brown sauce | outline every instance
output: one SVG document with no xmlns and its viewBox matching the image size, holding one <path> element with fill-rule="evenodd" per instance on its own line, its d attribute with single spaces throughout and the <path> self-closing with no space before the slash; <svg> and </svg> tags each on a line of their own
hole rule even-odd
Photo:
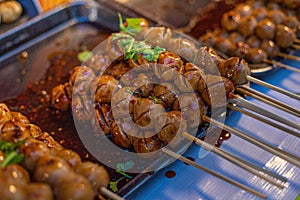
<svg viewBox="0 0 300 200">
<path fill-rule="evenodd" d="M 165 172 L 165 176 L 168 178 L 174 178 L 176 176 L 176 172 L 172 170 L 167 170 L 169 171 Z"/>
</svg>

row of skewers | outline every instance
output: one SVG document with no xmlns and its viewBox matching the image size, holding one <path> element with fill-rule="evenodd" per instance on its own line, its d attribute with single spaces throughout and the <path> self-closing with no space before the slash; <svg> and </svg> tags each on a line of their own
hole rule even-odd
<svg viewBox="0 0 300 200">
<path fill-rule="evenodd" d="M 1 129 L 0 134 L 1 143 L 0 160 L 1 167 L 0 171 L 1 199 L 38 199 L 42 200 L 61 199 L 93 199 L 101 193 L 107 194 L 114 199 L 122 199 L 106 189 L 110 180 L 110 176 L 104 167 L 98 164 L 87 161 L 83 162 L 78 154 L 72 150 L 66 149 L 58 142 L 54 140 L 50 134 L 41 130 L 38 126 L 31 124 L 27 117 L 18 112 L 10 111 L 6 104 L 0 103 L 0 125 Z"/>
<path fill-rule="evenodd" d="M 74 69 L 69 82 L 59 85 L 52 90 L 52 105 L 58 109 L 70 109 L 72 98 L 73 114 L 79 120 L 89 120 L 91 110 L 86 104 L 92 100 L 97 119 L 97 124 L 101 126 L 104 133 L 109 135 L 112 141 L 120 147 L 131 149 L 138 153 L 143 153 L 156 151 L 174 141 L 187 139 L 209 149 L 234 163 L 282 188 L 281 184 L 273 180 L 269 176 L 275 177 L 283 181 L 282 177 L 263 169 L 263 173 L 257 173 L 258 167 L 219 149 L 204 141 L 197 139 L 189 131 L 199 129 L 207 122 L 224 129 L 268 151 L 285 159 L 299 167 L 299 157 L 293 155 L 264 143 L 240 131 L 227 126 L 209 117 L 209 111 L 212 104 L 211 99 L 216 99 L 217 107 L 228 106 L 235 108 L 237 104 L 250 108 L 254 105 L 233 93 L 238 86 L 248 88 L 247 84 L 249 79 L 255 79 L 249 75 L 250 71 L 247 63 L 243 59 L 236 57 L 225 59 L 221 58 L 212 48 L 204 47 L 200 48 L 197 55 L 198 63 L 203 63 L 200 67 L 190 62 L 187 62 L 184 58 L 173 52 L 164 51 L 160 53 L 156 61 L 148 62 L 141 53 L 135 58 L 126 59 L 116 46 L 110 41 L 106 47 L 106 55 L 95 54 L 86 64 L 90 67 L 83 66 Z M 170 30 L 163 28 L 152 28 L 144 33 L 148 41 L 154 46 L 158 44 L 165 45 L 172 44 L 170 49 L 179 49 L 179 53 L 187 58 L 192 57 L 196 49 L 191 42 L 181 38 L 173 39 Z M 167 119 L 163 126 L 158 125 L 161 129 L 154 131 L 155 127 L 148 127 L 137 130 L 131 127 L 125 119 L 125 114 L 129 112 L 130 120 L 142 127 L 146 126 L 152 119 L 151 110 L 158 105 L 162 106 L 163 110 L 157 109 L 156 117 Z M 221 95 L 215 95 L 210 91 L 213 87 L 225 89 L 225 102 Z M 300 128 L 298 124 L 280 117 L 274 119 L 298 129 Z M 182 117 L 182 112 L 189 116 L 195 113 L 195 109 L 199 109 L 200 116 L 192 119 Z M 186 161 L 186 159 L 167 149 L 163 148 L 164 153 Z M 234 184 L 258 196 L 265 196 L 239 184 Z M 145 68 L 140 68 L 139 65 L 145 65 L 156 73 L 149 76 Z M 187 94 L 187 84 L 192 86 L 192 92 L 196 94 L 196 98 Z M 214 67 L 209 67 L 212 62 L 222 77 L 214 75 Z M 137 70 L 137 75 L 128 75 L 129 70 Z M 133 86 L 125 86 L 121 84 L 130 80 Z M 184 120 L 188 121 L 183 129 L 179 126 Z M 137 132 L 140 137 L 133 137 L 130 132 Z M 299 133 L 289 130 L 294 136 L 299 137 Z M 184 94 L 180 97 L 176 96 L 176 90 Z M 164 85 L 152 83 L 163 80 Z M 199 164 L 193 163 L 198 168 L 204 169 Z M 174 78 L 175 73 L 179 73 L 179 78 Z M 284 126 L 277 125 L 277 128 L 285 129 Z M 154 81 L 153 75 L 160 78 Z M 264 109 L 256 107 L 264 112 L 269 113 Z M 157 131 L 154 136 L 149 133 Z M 113 115 L 114 109 L 119 112 Z M 121 121 L 117 121 L 116 117 L 120 117 Z M 204 170 L 216 175 L 208 169 Z M 75 95 L 73 90 L 75 85 L 76 90 Z M 221 176 L 222 180 L 229 180 Z M 115 61 L 108 58 L 117 58 Z M 183 102 L 183 106 L 177 102 Z"/>
<path fill-rule="evenodd" d="M 297 15 L 293 10 L 283 9 L 280 5 L 273 2 L 268 4 L 264 1 L 248 1 L 245 3 L 240 3 L 233 9 L 223 14 L 220 23 L 220 27 L 208 32 L 200 37 L 199 41 L 205 45 L 213 47 L 217 50 L 228 56 L 237 56 L 243 58 L 249 63 L 254 72 L 256 68 L 263 68 L 268 66 L 268 65 L 281 67 L 298 72 L 300 72 L 298 68 L 292 67 L 279 62 L 277 58 L 280 57 L 296 60 L 300 60 L 297 56 L 291 55 L 286 53 L 299 48 L 298 41 L 299 33 L 299 19 Z"/>
</svg>

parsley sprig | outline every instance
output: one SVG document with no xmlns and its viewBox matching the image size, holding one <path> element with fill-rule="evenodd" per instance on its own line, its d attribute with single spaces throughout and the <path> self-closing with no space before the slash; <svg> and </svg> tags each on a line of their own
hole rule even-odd
<svg viewBox="0 0 300 200">
<path fill-rule="evenodd" d="M 117 169 L 115 171 L 120 174 L 123 175 L 122 177 L 114 181 L 110 181 L 109 183 L 109 187 L 113 192 L 117 192 L 118 190 L 118 182 L 126 178 L 132 179 L 133 177 L 125 173 L 127 172 L 124 171 L 128 171 L 127 170 L 132 168 L 134 166 L 134 162 L 132 160 L 122 163 L 118 163 L 116 167 Z"/>
<path fill-rule="evenodd" d="M 4 152 L 5 156 L 5 158 L 0 165 L 0 168 L 3 168 L 7 166 L 7 165 L 19 163 L 23 160 L 24 156 L 17 151 L 17 149 L 20 145 L 24 144 L 25 140 L 19 141 L 16 143 L 12 143 L 1 140 L 0 141 L 0 150 Z"/>
<path fill-rule="evenodd" d="M 125 60 L 130 59 L 137 61 L 139 55 L 142 55 L 143 58 L 151 62 L 157 61 L 159 57 L 160 53 L 167 51 L 165 49 L 158 46 L 157 46 L 153 48 L 148 43 L 147 45 L 145 41 L 137 41 L 134 37 L 135 33 L 140 32 L 141 30 L 141 24 L 140 26 L 141 19 L 139 18 L 128 18 L 126 19 L 127 25 L 127 27 L 124 26 L 121 14 L 119 13 L 118 12 L 119 18 L 119 26 L 121 31 L 122 32 L 113 34 L 113 36 L 112 40 L 118 40 L 118 44 L 121 48 L 123 51 L 125 55 Z"/>
</svg>

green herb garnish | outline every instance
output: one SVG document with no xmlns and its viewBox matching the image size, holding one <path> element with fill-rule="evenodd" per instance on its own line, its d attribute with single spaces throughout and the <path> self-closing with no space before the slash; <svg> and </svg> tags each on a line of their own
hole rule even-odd
<svg viewBox="0 0 300 200">
<path fill-rule="evenodd" d="M 146 44 L 145 41 L 136 41 L 133 35 L 141 30 L 141 19 L 139 18 L 128 18 L 126 19 L 127 25 L 125 28 L 122 17 L 120 13 L 118 13 L 119 19 L 119 26 L 121 31 L 122 32 L 113 34 L 113 36 L 112 40 L 119 40 L 118 43 L 124 52 L 124 58 L 125 60 L 130 59 L 137 61 L 139 53 L 140 54 L 141 54 L 143 58 L 151 62 L 156 61 L 159 57 L 160 53 L 161 53 L 167 50 L 158 46 L 154 48 L 151 47 L 151 45 Z"/>
<path fill-rule="evenodd" d="M 120 13 L 118 13 L 119 21 L 119 27 L 121 31 L 127 33 L 131 35 L 133 34 L 141 31 L 141 18 L 126 18 L 127 25 L 125 28 L 122 17 Z"/>
<path fill-rule="evenodd" d="M 120 174 L 123 175 L 123 176 L 115 181 L 110 181 L 109 183 L 109 187 L 113 192 L 117 192 L 118 190 L 118 182 L 124 179 L 125 178 L 127 178 L 132 179 L 133 177 L 125 173 L 127 172 L 124 171 L 128 171 L 127 170 L 132 168 L 134 166 L 134 162 L 132 160 L 122 163 L 118 163 L 116 167 L 117 169 L 115 171 Z"/>
<path fill-rule="evenodd" d="M 295 199 L 296 200 L 300 200 L 300 192 Z"/>
<path fill-rule="evenodd" d="M 83 62 L 86 61 L 92 57 L 93 55 L 90 51 L 86 50 L 84 51 L 83 51 L 79 53 L 78 53 L 77 57 L 79 61 Z"/>
<path fill-rule="evenodd" d="M 19 141 L 16 143 L 12 143 L 1 140 L 0 141 L 0 150 L 4 152 L 5 156 L 5 158 L 0 165 L 1 168 L 3 168 L 7 166 L 7 165 L 19 163 L 23 160 L 24 157 L 23 154 L 21 154 L 17 152 L 17 148 L 21 145 L 24 144 L 25 140 Z"/>
<path fill-rule="evenodd" d="M 152 100 L 156 103 L 161 103 L 164 101 L 162 99 L 152 96 L 147 97 Z"/>
<path fill-rule="evenodd" d="M 139 95 L 140 93 L 140 92 L 132 90 L 131 88 L 126 88 L 125 91 L 126 92 L 132 95 Z"/>
</svg>

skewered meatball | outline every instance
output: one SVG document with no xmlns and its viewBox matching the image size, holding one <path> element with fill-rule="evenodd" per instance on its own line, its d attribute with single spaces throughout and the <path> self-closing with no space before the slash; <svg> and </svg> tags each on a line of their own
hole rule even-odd
<svg viewBox="0 0 300 200">
<path fill-rule="evenodd" d="M 93 127 L 98 127 L 100 124 L 100 127 L 105 135 L 110 133 L 110 128 L 113 121 L 111 109 L 109 105 L 107 104 L 100 104 L 100 105 L 96 107 L 95 112 L 96 118 L 96 122 L 92 121 L 93 124 L 94 122 Z"/>
<path fill-rule="evenodd" d="M 267 53 L 268 57 L 272 58 L 276 56 L 277 56 L 278 52 L 279 54 L 279 49 L 272 40 L 266 40 L 264 41 L 263 41 L 261 45 L 261 49 Z"/>
<path fill-rule="evenodd" d="M 285 13 L 282 11 L 278 9 L 274 10 L 272 10 L 268 11 L 268 13 L 267 17 L 269 18 L 277 25 L 282 23 L 286 17 Z"/>
<path fill-rule="evenodd" d="M 213 75 L 206 75 L 205 77 L 205 81 L 204 83 L 199 85 L 199 89 L 198 90 L 201 97 L 205 102 L 207 104 L 211 106 L 213 105 L 217 107 L 221 106 L 225 106 L 227 103 L 227 99 L 232 92 L 233 94 L 234 88 L 233 82 L 228 79 L 227 78 Z M 225 98 L 221 95 L 223 92 L 226 96 Z"/>
<path fill-rule="evenodd" d="M 49 154 L 49 150 L 47 146 L 42 142 L 35 139 L 27 139 L 24 144 L 22 144 L 19 148 L 20 152 L 24 155 L 24 159 L 22 163 L 22 164 L 29 172 L 33 172 L 34 169 L 36 165 L 37 160 L 42 156 Z"/>
<path fill-rule="evenodd" d="M 255 9 L 254 9 L 252 13 L 252 16 L 254 16 L 258 22 L 262 20 L 266 17 L 268 12 L 266 8 L 264 7 L 259 7 Z"/>
<path fill-rule="evenodd" d="M 63 159 L 68 162 L 68 163 L 71 167 L 75 167 L 81 163 L 82 161 L 79 155 L 75 152 L 71 150 L 67 149 L 62 149 L 64 150 L 57 151 L 55 155 Z"/>
<path fill-rule="evenodd" d="M 0 179 L 0 186 L 1 190 L 0 191 L 0 195 L 1 199 L 10 200 L 27 200 L 26 192 L 23 186 L 16 184 L 12 184 L 8 182 L 4 179 Z"/>
<path fill-rule="evenodd" d="M 96 77 L 93 81 L 91 87 L 91 93 L 96 95 L 94 97 L 94 98 L 96 102 L 103 103 L 110 103 L 111 99 L 111 96 L 113 92 L 117 86 L 118 85 L 118 81 L 112 76 L 108 75 L 101 75 L 103 76 Z"/>
<path fill-rule="evenodd" d="M 300 23 L 297 17 L 293 16 L 286 16 L 283 21 L 282 24 L 287 26 L 291 28 L 292 29 L 297 29 L 300 25 Z"/>
<path fill-rule="evenodd" d="M 114 143 L 119 146 L 126 148 L 130 148 L 131 146 L 131 137 L 126 134 L 119 126 L 119 125 L 114 122 L 113 122 L 111 126 L 111 138 Z"/>
<path fill-rule="evenodd" d="M 107 171 L 104 167 L 94 163 L 90 162 L 86 162 L 79 164 L 76 168 L 76 172 L 87 178 L 90 182 L 95 192 L 96 191 L 100 191 L 100 188 L 103 187 L 107 187 L 110 180 L 110 179 L 109 175 Z"/>
<path fill-rule="evenodd" d="M 69 199 L 76 200 L 92 200 L 95 198 L 95 194 L 92 188 L 92 186 L 88 180 L 82 176 L 78 174 L 72 173 L 70 173 L 60 178 L 54 186 L 54 193 L 55 199 L 66 200 L 71 200 Z"/>
<path fill-rule="evenodd" d="M 52 186 L 57 184 L 58 183 L 60 179 L 70 176 L 72 171 L 70 166 L 66 161 L 61 158 L 51 155 L 43 155 L 37 161 L 33 176 L 34 180 L 52 185 Z"/>
<path fill-rule="evenodd" d="M 245 37 L 246 37 L 253 34 L 255 29 L 257 25 L 257 21 L 255 17 L 251 16 L 249 16 L 244 18 L 240 21 L 240 22 L 238 26 L 238 31 Z"/>
<path fill-rule="evenodd" d="M 65 85 L 61 84 L 53 88 L 52 91 L 51 100 L 51 104 L 56 108 L 60 110 L 68 110 L 70 107 L 71 99 L 71 95 L 66 90 L 71 91 L 71 89 L 65 89 L 70 86 L 69 85 L 68 83 L 63 84 Z"/>
<path fill-rule="evenodd" d="M 23 186 L 28 184 L 30 180 L 29 174 L 24 168 L 17 164 L 11 164 L 5 167 L 6 168 L 1 169 L 0 177 L 9 183 L 19 185 L 23 185 Z"/>
<path fill-rule="evenodd" d="M 186 123 L 181 116 L 181 112 L 179 111 L 172 111 L 165 113 L 165 117 L 163 117 L 160 119 L 164 118 L 165 120 L 163 128 L 160 131 L 159 129 L 158 137 L 164 144 L 168 144 L 175 138 L 177 134 L 181 134 L 182 131 L 186 131 Z M 175 143 L 179 142 L 180 141 L 175 141 Z"/>
<path fill-rule="evenodd" d="M 254 64 L 258 63 L 262 63 L 266 58 L 267 60 L 267 56 L 266 51 L 265 53 L 262 49 L 256 48 L 250 48 L 245 56 L 245 59 L 249 62 Z"/>
<path fill-rule="evenodd" d="M 184 73 L 185 78 L 189 83 L 195 92 L 196 90 L 197 92 L 199 85 L 199 80 L 202 79 L 205 74 L 203 70 L 201 68 L 195 67 L 195 66 L 190 63 L 188 63 L 187 62 L 186 67 L 187 72 Z M 194 66 L 192 69 L 188 66 Z"/>
<path fill-rule="evenodd" d="M 183 64 L 183 62 L 180 56 L 174 53 L 170 52 L 164 52 L 159 55 L 158 63 L 168 67 L 179 69 Z"/>
<path fill-rule="evenodd" d="M 173 85 L 168 83 L 162 83 L 164 84 L 157 85 L 154 87 L 153 92 L 153 96 L 158 100 L 157 103 L 164 104 L 164 107 L 167 108 L 171 107 L 176 98 L 176 91 Z"/>
<path fill-rule="evenodd" d="M 294 42 L 296 38 L 296 36 L 295 31 L 294 31 L 290 28 L 284 25 L 278 25 L 276 28 L 275 40 L 276 44 L 279 48 L 287 48 L 291 46 Z"/>
<path fill-rule="evenodd" d="M 163 146 L 157 137 L 148 137 L 146 138 L 135 138 L 133 141 L 133 145 L 135 152 L 140 153 L 148 153 L 153 152 L 158 150 Z"/>
<path fill-rule="evenodd" d="M 26 191 L 26 196 L 28 200 L 34 199 L 35 200 L 54 200 L 53 193 L 50 186 L 48 184 L 38 183 L 30 183 L 25 187 Z"/>
<path fill-rule="evenodd" d="M 259 22 L 255 30 L 256 35 L 260 38 L 263 39 L 272 39 L 274 38 L 275 30 L 275 25 L 273 21 L 269 19 L 263 19 L 263 20 Z"/>
<path fill-rule="evenodd" d="M 250 76 L 250 70 L 245 60 L 237 57 L 231 57 L 220 64 L 218 67 L 222 76 L 227 78 L 231 80 L 234 84 L 235 85 L 240 85 L 244 84 L 248 82 L 247 77 L 249 74 Z"/>
<path fill-rule="evenodd" d="M 228 12 L 227 12 L 222 16 L 221 21 L 221 26 L 228 31 L 233 31 L 237 29 L 239 22 L 240 24 L 241 17 L 239 13 L 233 10 L 232 10 Z"/>
<path fill-rule="evenodd" d="M 246 41 L 246 43 L 250 46 L 248 47 L 255 48 L 259 48 L 261 45 L 261 41 L 257 36 L 253 35 L 249 37 L 248 37 Z"/>
</svg>

